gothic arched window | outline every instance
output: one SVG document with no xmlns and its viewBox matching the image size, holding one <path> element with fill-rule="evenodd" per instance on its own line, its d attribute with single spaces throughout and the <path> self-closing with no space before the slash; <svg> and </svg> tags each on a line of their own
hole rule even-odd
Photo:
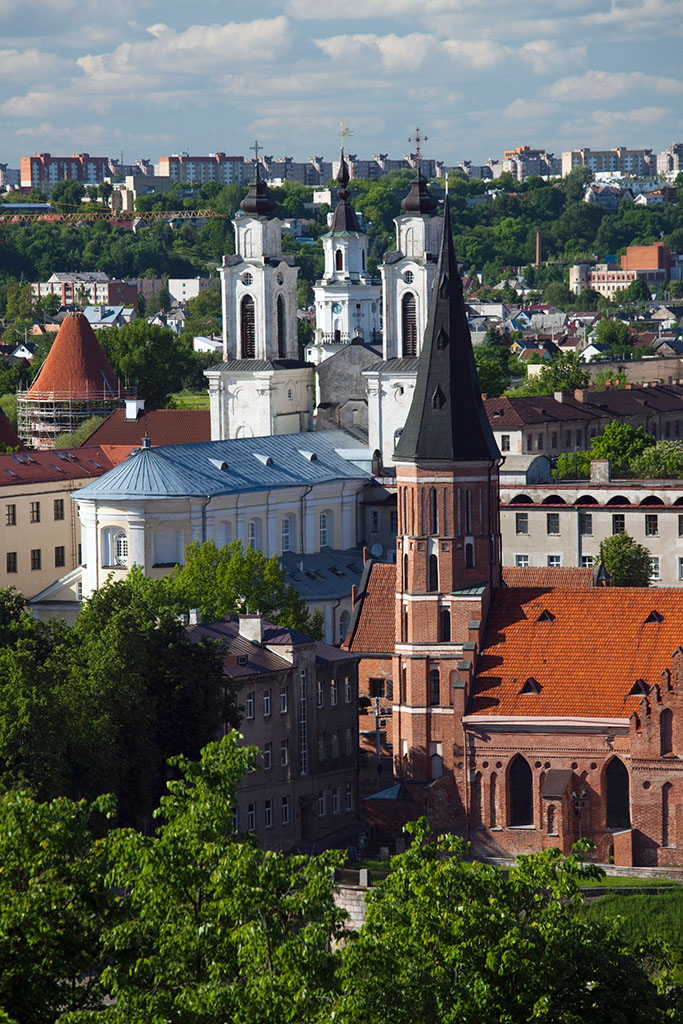
<svg viewBox="0 0 683 1024">
<path fill-rule="evenodd" d="M 489 815 L 490 825 L 492 828 L 497 826 L 497 776 L 495 772 L 491 776 L 490 780 L 489 803 Z"/>
<path fill-rule="evenodd" d="M 438 560 L 436 554 L 429 555 L 428 582 L 428 591 L 433 592 L 438 591 Z"/>
<path fill-rule="evenodd" d="M 429 701 L 430 705 L 437 705 L 441 703 L 440 694 L 440 675 L 438 669 L 431 669 L 429 679 L 430 686 Z"/>
<path fill-rule="evenodd" d="M 403 562 L 403 589 L 406 590 L 408 589 L 408 567 L 409 563 L 408 560 L 408 555 L 404 553 Z"/>
<path fill-rule="evenodd" d="M 242 300 L 241 305 L 241 359 L 255 358 L 255 309 L 253 297 L 250 295 L 245 295 Z"/>
<path fill-rule="evenodd" d="M 432 487 L 429 492 L 429 532 L 433 535 L 438 533 L 437 495 L 436 489 Z"/>
<path fill-rule="evenodd" d="M 606 824 L 606 828 L 630 828 L 630 808 L 629 777 L 627 769 L 621 760 L 615 757 L 608 765 L 605 774 Z"/>
<path fill-rule="evenodd" d="M 673 714 L 669 708 L 663 710 L 660 716 L 660 751 L 661 755 L 673 753 Z"/>
<path fill-rule="evenodd" d="M 672 827 L 672 800 L 671 798 L 672 784 L 667 782 L 662 788 L 662 846 L 666 846 L 673 845 L 671 841 L 674 833 Z"/>
<path fill-rule="evenodd" d="M 343 270 L 343 253 L 341 249 L 337 249 L 335 252 L 335 268 L 338 272 Z"/>
<path fill-rule="evenodd" d="M 522 755 L 517 755 L 512 762 L 509 775 L 509 823 L 513 826 L 524 826 L 533 824 L 532 772 L 528 763 Z"/>
<path fill-rule="evenodd" d="M 450 610 L 443 608 L 440 613 L 440 628 L 439 630 L 441 642 L 450 642 L 451 638 L 451 621 Z"/>
<path fill-rule="evenodd" d="M 285 305 L 283 295 L 279 294 L 277 298 L 276 309 L 277 348 L 279 358 L 286 358 L 285 328 Z"/>
<path fill-rule="evenodd" d="M 416 303 L 414 294 L 411 292 L 406 292 L 403 297 L 402 302 L 402 357 L 414 357 L 417 353 L 417 336 Z"/>
<path fill-rule="evenodd" d="M 472 534 L 472 498 L 471 491 L 468 487 L 465 491 L 465 534 Z"/>
</svg>

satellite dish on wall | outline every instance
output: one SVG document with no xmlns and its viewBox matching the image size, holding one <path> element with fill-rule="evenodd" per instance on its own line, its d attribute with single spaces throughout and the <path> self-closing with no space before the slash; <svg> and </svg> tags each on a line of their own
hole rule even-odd
<svg viewBox="0 0 683 1024">
<path fill-rule="evenodd" d="M 384 552 L 384 549 L 382 545 L 377 543 L 371 547 L 370 551 L 371 555 L 375 558 L 381 557 Z"/>
</svg>

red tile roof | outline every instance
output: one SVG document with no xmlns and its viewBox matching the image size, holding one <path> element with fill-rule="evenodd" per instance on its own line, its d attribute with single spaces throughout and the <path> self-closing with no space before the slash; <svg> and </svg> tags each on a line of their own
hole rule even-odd
<svg viewBox="0 0 683 1024">
<path fill-rule="evenodd" d="M 569 589 L 584 589 L 592 586 L 592 568 L 562 567 L 557 568 L 537 567 L 503 567 L 502 572 L 503 584 L 508 587 L 545 587 Z"/>
<path fill-rule="evenodd" d="M 669 665 L 673 651 L 683 642 L 683 589 L 647 588 L 594 588 L 586 591 L 504 588 L 494 593 L 470 714 L 476 715 L 626 718 L 639 707 L 640 695 L 628 696 L 639 678 L 648 686 L 659 681 L 660 672 Z M 519 694 L 528 679 L 538 682 L 541 692 Z M 652 611 L 658 612 L 662 621 L 646 622 Z"/>
<path fill-rule="evenodd" d="M 41 370 L 27 393 L 29 399 L 41 398 L 46 395 L 79 399 L 113 399 L 123 395 L 121 386 L 87 320 L 81 313 L 71 313 L 64 319 Z"/>
<path fill-rule="evenodd" d="M 22 452 L 0 455 L 0 485 L 9 487 L 25 484 L 49 482 L 63 480 L 78 480 L 98 477 L 112 469 L 127 457 L 129 449 L 117 451 L 111 449 L 107 452 L 100 446 L 90 446 L 86 448 L 58 450 Z"/>
<path fill-rule="evenodd" d="M 354 610 L 354 618 L 343 646 L 354 653 L 393 653 L 395 642 L 395 618 L 396 565 L 371 561 L 367 563 Z"/>
<path fill-rule="evenodd" d="M 139 446 L 146 433 L 150 438 L 152 445 L 159 445 L 207 442 L 211 440 L 210 417 L 210 410 L 158 410 L 146 412 L 140 412 L 136 419 L 126 419 L 126 409 L 116 409 L 94 430 L 85 443 Z"/>
</svg>

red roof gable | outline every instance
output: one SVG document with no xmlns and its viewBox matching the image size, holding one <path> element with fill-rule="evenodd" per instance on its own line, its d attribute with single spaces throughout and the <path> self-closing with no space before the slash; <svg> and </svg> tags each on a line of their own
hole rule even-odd
<svg viewBox="0 0 683 1024">
<path fill-rule="evenodd" d="M 126 458 L 129 450 L 124 448 L 118 452 L 111 448 L 107 453 L 101 446 L 87 446 L 89 447 L 64 450 L 22 451 L 15 454 L 0 454 L 0 486 L 15 486 L 21 483 L 26 484 L 50 482 L 61 480 L 81 480 L 101 476 Z"/>
<path fill-rule="evenodd" d="M 373 562 L 368 565 L 369 570 L 364 590 L 358 595 L 350 635 L 345 644 L 348 650 L 357 653 L 392 653 L 395 645 L 395 618 L 396 564 Z"/>
<path fill-rule="evenodd" d="M 586 589 L 592 586 L 593 568 L 567 567 L 550 568 L 546 567 L 509 567 L 503 566 L 502 571 L 503 584 L 508 587 L 548 587 L 568 589 Z"/>
<path fill-rule="evenodd" d="M 94 430 L 85 443 L 90 444 L 122 445 L 139 446 L 143 437 L 148 435 L 153 446 L 160 445 L 207 442 L 211 440 L 210 413 L 208 409 L 160 410 L 140 412 L 136 419 L 126 419 L 126 409 L 116 409 Z"/>
<path fill-rule="evenodd" d="M 502 716 L 627 718 L 637 710 L 642 694 L 628 695 L 639 679 L 647 686 L 659 682 L 660 672 L 670 664 L 672 653 L 683 640 L 683 589 L 647 588 L 595 588 L 579 592 L 568 590 L 505 588 L 495 591 L 473 693 L 471 714 Z M 539 693 L 520 693 L 529 678 L 538 683 Z"/>
<path fill-rule="evenodd" d="M 30 399 L 37 399 L 45 396 L 78 399 L 114 399 L 123 397 L 123 390 L 87 319 L 81 313 L 70 313 L 63 321 L 41 370 L 25 396 Z"/>
</svg>

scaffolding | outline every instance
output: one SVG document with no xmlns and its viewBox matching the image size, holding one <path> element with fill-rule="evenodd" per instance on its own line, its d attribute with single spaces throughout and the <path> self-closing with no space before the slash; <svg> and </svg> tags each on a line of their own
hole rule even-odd
<svg viewBox="0 0 683 1024">
<path fill-rule="evenodd" d="M 86 387 L 85 393 L 77 394 L 72 392 L 40 391 L 29 389 L 17 391 L 17 432 L 21 440 L 27 447 L 35 449 L 53 449 L 56 440 L 60 435 L 73 432 L 84 422 L 93 416 L 107 417 L 127 399 L 136 397 L 136 389 L 119 387 L 116 391 L 109 388 L 93 389 Z"/>
</svg>

